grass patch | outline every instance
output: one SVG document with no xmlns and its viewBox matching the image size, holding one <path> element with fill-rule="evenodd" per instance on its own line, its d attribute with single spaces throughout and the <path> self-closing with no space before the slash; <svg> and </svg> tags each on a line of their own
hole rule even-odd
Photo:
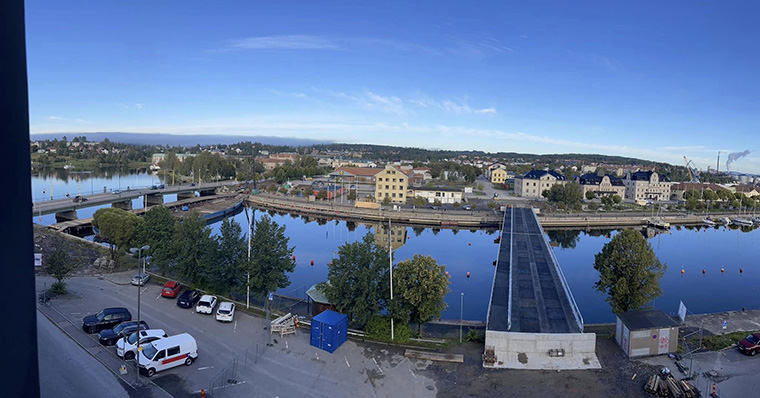
<svg viewBox="0 0 760 398">
<path fill-rule="evenodd" d="M 473 193 L 477 196 L 485 196 L 485 193 L 481 191 L 473 191 Z"/>
<path fill-rule="evenodd" d="M 743 339 L 747 336 L 753 332 L 739 331 L 741 332 L 736 332 L 722 335 L 708 336 L 703 336 L 703 348 L 713 351 L 717 351 L 729 347 L 734 344 Z"/>
</svg>

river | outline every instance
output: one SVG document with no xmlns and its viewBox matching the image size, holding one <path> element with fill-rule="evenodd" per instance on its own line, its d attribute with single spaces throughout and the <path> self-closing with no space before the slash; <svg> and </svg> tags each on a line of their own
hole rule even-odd
<svg viewBox="0 0 760 398">
<path fill-rule="evenodd" d="M 755 300 L 760 289 L 760 272 L 757 261 L 760 255 L 760 231 L 722 227 L 714 228 L 672 228 L 668 232 L 648 239 L 659 259 L 669 267 L 661 283 L 663 294 L 652 304 L 668 313 L 675 313 L 681 299 L 691 312 L 698 313 L 760 308 Z M 445 300 L 448 306 L 441 317 L 449 319 L 459 319 L 461 302 L 465 303 L 462 310 L 464 319 L 485 321 L 498 246 L 494 241 L 497 231 L 436 229 L 392 225 L 394 262 L 406 260 L 417 254 L 429 255 L 446 266 L 450 276 L 450 291 Z M 305 291 L 312 285 L 326 280 L 328 264 L 342 244 L 359 240 L 368 232 L 375 232 L 378 225 L 336 221 L 317 221 L 295 216 L 257 210 L 256 219 L 267 213 L 278 223 L 284 225 L 297 259 L 296 269 L 290 276 L 291 284 L 278 293 L 305 298 Z M 603 295 L 592 288 L 599 275 L 593 268 L 594 257 L 617 231 L 549 231 L 547 238 L 557 242 L 553 249 L 586 323 L 614 322 L 614 316 Z M 55 196 L 68 190 L 73 196 L 81 184 L 83 193 L 108 191 L 123 186 L 149 186 L 159 181 L 158 176 L 142 173 L 119 177 L 115 174 L 63 179 L 52 176 L 32 176 L 32 184 L 35 200 L 41 200 L 52 180 Z M 54 222 L 54 215 L 33 218 L 34 222 L 46 225 Z M 245 230 L 247 223 L 245 213 L 232 216 Z M 99 206 L 80 210 L 79 217 L 90 217 Z M 388 238 L 386 234 L 377 239 L 379 244 L 388 245 Z M 210 226 L 216 235 L 221 223 L 215 223 Z M 133 201 L 134 208 L 142 207 L 142 200 Z M 176 195 L 167 195 L 166 202 L 176 200 Z"/>
</svg>

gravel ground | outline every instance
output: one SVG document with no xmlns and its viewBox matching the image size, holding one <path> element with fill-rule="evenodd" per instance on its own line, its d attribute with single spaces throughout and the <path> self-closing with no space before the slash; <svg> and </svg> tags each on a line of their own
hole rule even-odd
<svg viewBox="0 0 760 398">
<path fill-rule="evenodd" d="M 432 363 L 421 373 L 436 380 L 436 385 L 439 397 L 559 397 L 563 396 L 604 397 L 651 397 L 642 389 L 648 377 L 656 371 L 654 367 L 635 361 L 629 361 L 610 335 L 611 327 L 604 327 L 597 335 L 596 351 L 603 368 L 599 370 L 565 371 L 495 370 L 482 368 L 483 344 L 470 342 L 443 350 L 445 352 L 464 354 L 465 360 L 464 364 L 445 363 Z"/>
<path fill-rule="evenodd" d="M 33 229 L 34 235 L 34 247 L 35 253 L 43 253 L 43 265 L 46 257 L 58 249 L 62 249 L 67 252 L 72 260 L 80 259 L 82 263 L 73 274 L 79 276 L 90 276 L 104 273 L 117 271 L 119 269 L 105 269 L 94 266 L 96 260 L 100 258 L 110 258 L 106 247 L 90 241 L 65 234 L 52 231 L 43 226 L 35 224 Z M 36 275 L 46 275 L 42 266 L 35 270 Z"/>
</svg>

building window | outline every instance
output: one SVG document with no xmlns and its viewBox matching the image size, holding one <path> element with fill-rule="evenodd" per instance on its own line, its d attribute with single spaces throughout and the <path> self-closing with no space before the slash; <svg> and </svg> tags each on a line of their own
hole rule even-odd
<svg viewBox="0 0 760 398">
<path fill-rule="evenodd" d="M 404 197 L 402 193 L 399 193 L 399 198 L 403 198 Z"/>
<path fill-rule="evenodd" d="M 394 199 L 396 197 L 396 193 L 393 193 L 392 196 Z"/>
<path fill-rule="evenodd" d="M 385 185 L 385 189 L 389 189 L 389 185 Z"/>
<path fill-rule="evenodd" d="M 393 182 L 396 182 L 396 178 L 393 178 Z"/>
<path fill-rule="evenodd" d="M 394 184 L 392 187 L 392 190 L 396 190 L 396 186 Z"/>
<path fill-rule="evenodd" d="M 400 177 L 399 182 L 403 183 L 405 181 L 403 180 L 405 179 L 401 178 Z"/>
</svg>

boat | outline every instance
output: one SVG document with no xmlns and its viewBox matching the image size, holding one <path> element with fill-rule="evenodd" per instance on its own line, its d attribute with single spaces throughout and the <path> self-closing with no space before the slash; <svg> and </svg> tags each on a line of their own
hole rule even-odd
<svg viewBox="0 0 760 398">
<path fill-rule="evenodd" d="M 670 228 L 670 224 L 662 219 L 651 219 L 653 220 L 649 220 L 649 225 L 653 227 L 664 229 Z"/>
<path fill-rule="evenodd" d="M 731 222 L 731 220 L 727 217 L 721 217 L 719 221 L 721 224 L 726 225 L 730 224 Z"/>
<path fill-rule="evenodd" d="M 760 224 L 760 217 L 754 216 L 750 218 L 750 222 L 751 221 L 756 224 Z"/>
<path fill-rule="evenodd" d="M 753 226 L 753 222 L 743 218 L 734 218 L 733 220 L 732 218 L 732 223 L 737 225 L 744 226 Z"/>
<path fill-rule="evenodd" d="M 706 218 L 702 220 L 702 223 L 707 226 L 715 226 L 716 224 L 716 223 L 708 218 Z"/>
</svg>

